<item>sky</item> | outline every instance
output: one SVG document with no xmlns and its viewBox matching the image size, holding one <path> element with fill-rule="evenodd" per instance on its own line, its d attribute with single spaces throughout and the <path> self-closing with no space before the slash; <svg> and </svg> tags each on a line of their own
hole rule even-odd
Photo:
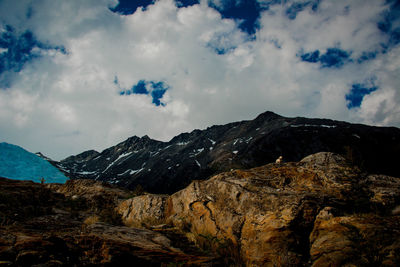
<svg viewBox="0 0 400 267">
<path fill-rule="evenodd" d="M 41 152 L 56 160 L 91 149 L 101 151 L 134 135 L 165 141 L 180 133 L 235 121 L 252 119 L 262 112 L 269 111 L 288 117 L 300 116 L 325 118 L 372 125 L 400 127 L 400 1 L 376 0 L 141 0 L 134 1 L 117 0 L 0 0 L 0 141 L 19 145 L 32 152 Z"/>
</svg>

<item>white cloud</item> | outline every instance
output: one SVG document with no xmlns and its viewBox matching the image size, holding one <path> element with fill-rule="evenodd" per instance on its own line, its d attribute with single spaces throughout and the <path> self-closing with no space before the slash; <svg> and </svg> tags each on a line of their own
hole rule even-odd
<svg viewBox="0 0 400 267">
<path fill-rule="evenodd" d="M 352 56 L 377 48 L 384 37 L 376 26 L 383 5 L 378 1 L 322 1 L 318 13 L 311 13 L 308 8 L 297 14 L 296 20 L 289 20 L 279 5 L 263 13 L 260 19 L 261 27 L 253 41 L 240 31 L 232 20 L 222 19 L 218 12 L 208 7 L 206 1 L 190 7 L 178 9 L 172 0 L 161 0 L 129 16 L 120 16 L 109 11 L 107 7 L 115 5 L 115 1 L 41 1 L 30 2 L 1 1 L 0 14 L 7 23 L 29 28 L 40 41 L 65 46 L 69 54 L 51 52 L 26 65 L 10 89 L 0 92 L 0 138 L 35 151 L 41 151 L 57 159 L 89 149 L 101 150 L 134 135 L 148 135 L 153 138 L 167 140 L 180 132 L 254 117 L 263 111 L 270 110 L 288 116 L 304 116 L 323 117 L 386 125 L 400 125 L 399 110 L 399 49 L 362 64 L 350 63 L 339 69 L 321 69 L 319 65 L 301 61 L 297 55 L 302 49 L 306 52 L 321 50 L 338 45 L 343 49 L 352 51 Z M 164 96 L 165 107 L 154 105 L 150 96 L 144 95 L 119 96 L 119 87 L 113 83 L 116 75 L 122 88 L 129 89 L 140 80 L 163 81 L 171 87 Z M 362 82 L 375 74 L 379 89 L 366 97 L 360 108 L 348 111 L 345 97 L 354 82 Z M 33 12 L 30 20 L 23 16 L 31 4 Z M 222 56 L 214 52 L 217 47 L 229 51 Z M 16 16 L 4 13 L 6 7 Z"/>
<path fill-rule="evenodd" d="M 400 66 L 400 47 L 396 47 L 386 54 L 381 55 L 374 61 L 369 66 L 371 73 L 375 73 L 378 79 L 377 84 L 380 89 L 365 97 L 359 110 L 357 110 L 357 114 L 361 119 L 363 121 L 367 123 L 379 125 L 393 125 L 399 127 L 400 125 Z"/>
</svg>

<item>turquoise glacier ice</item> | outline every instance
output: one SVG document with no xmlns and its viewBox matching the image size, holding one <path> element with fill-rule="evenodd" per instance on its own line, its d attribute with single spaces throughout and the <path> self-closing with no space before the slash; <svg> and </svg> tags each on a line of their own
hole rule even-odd
<svg viewBox="0 0 400 267">
<path fill-rule="evenodd" d="M 19 180 L 31 180 L 35 182 L 40 182 L 41 178 L 45 178 L 45 183 L 65 183 L 68 178 L 61 172 L 47 161 L 33 153 L 27 151 L 21 147 L 3 142 L 4 143 L 0 143 L 0 177 Z"/>
</svg>

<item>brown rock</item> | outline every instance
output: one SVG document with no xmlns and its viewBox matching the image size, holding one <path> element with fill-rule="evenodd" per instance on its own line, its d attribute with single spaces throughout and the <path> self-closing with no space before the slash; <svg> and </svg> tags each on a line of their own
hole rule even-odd
<svg viewBox="0 0 400 267">
<path fill-rule="evenodd" d="M 46 186 L 51 189 L 68 197 L 74 199 L 84 198 L 89 199 L 97 197 L 101 195 L 102 196 L 108 199 L 118 200 L 121 199 L 125 199 L 131 196 L 132 192 L 123 188 L 117 187 L 105 182 L 96 181 L 92 180 L 69 180 L 64 184 L 47 184 Z"/>
<path fill-rule="evenodd" d="M 167 195 L 161 195 L 147 194 L 141 196 L 135 197 L 121 202 L 117 208 L 117 212 L 121 214 L 123 223 L 126 225 L 133 226 L 142 226 L 142 224 L 149 226 L 152 226 L 163 223 L 165 221 L 164 214 L 164 208 Z"/>
<path fill-rule="evenodd" d="M 319 213 L 316 219 L 313 231 L 310 236 L 311 247 L 310 254 L 313 266 L 342 266 L 346 264 L 350 266 L 397 266 L 399 262 L 400 258 L 398 254 L 400 242 L 400 235 L 399 230 L 400 217 L 383 217 L 372 214 L 363 214 L 340 216 L 326 215 L 326 208 Z"/>
<path fill-rule="evenodd" d="M 217 248 L 222 241 L 228 241 L 239 250 L 240 260 L 249 266 L 293 266 L 309 264 L 309 260 L 316 266 L 339 266 L 346 263 L 351 263 L 357 265 L 399 263 L 399 258 L 395 253 L 400 247 L 397 241 L 400 230 L 397 217 L 392 216 L 392 211 L 399 203 L 400 179 L 379 175 L 365 175 L 357 168 L 352 167 L 343 157 L 330 153 L 319 153 L 310 156 L 297 163 L 271 164 L 245 171 L 233 171 L 215 176 L 206 181 L 194 181 L 186 188 L 174 194 L 167 200 L 165 210 L 166 218 L 176 226 L 187 231 L 189 236 L 200 245 L 207 239 Z M 377 250 L 390 252 L 379 252 L 373 260 L 366 252 L 361 253 L 362 248 L 366 251 Z M 386 244 L 379 250 L 374 242 L 377 238 Z M 377 236 L 381 234 L 385 236 L 390 233 L 395 237 L 388 239 L 382 239 Z M 354 235 L 358 231 L 364 235 L 362 240 Z M 388 225 L 393 226 L 392 230 L 372 231 L 372 229 L 389 229 Z M 344 216 L 334 216 L 334 214 L 347 214 Z"/>
</svg>

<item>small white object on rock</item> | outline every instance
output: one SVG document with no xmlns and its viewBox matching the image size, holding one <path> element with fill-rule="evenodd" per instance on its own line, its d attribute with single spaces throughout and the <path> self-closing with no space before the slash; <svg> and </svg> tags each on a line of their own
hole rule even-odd
<svg viewBox="0 0 400 267">
<path fill-rule="evenodd" d="M 276 161 L 275 163 L 279 164 L 283 162 L 282 161 L 283 157 L 281 156 L 279 156 L 279 157 Z"/>
</svg>

